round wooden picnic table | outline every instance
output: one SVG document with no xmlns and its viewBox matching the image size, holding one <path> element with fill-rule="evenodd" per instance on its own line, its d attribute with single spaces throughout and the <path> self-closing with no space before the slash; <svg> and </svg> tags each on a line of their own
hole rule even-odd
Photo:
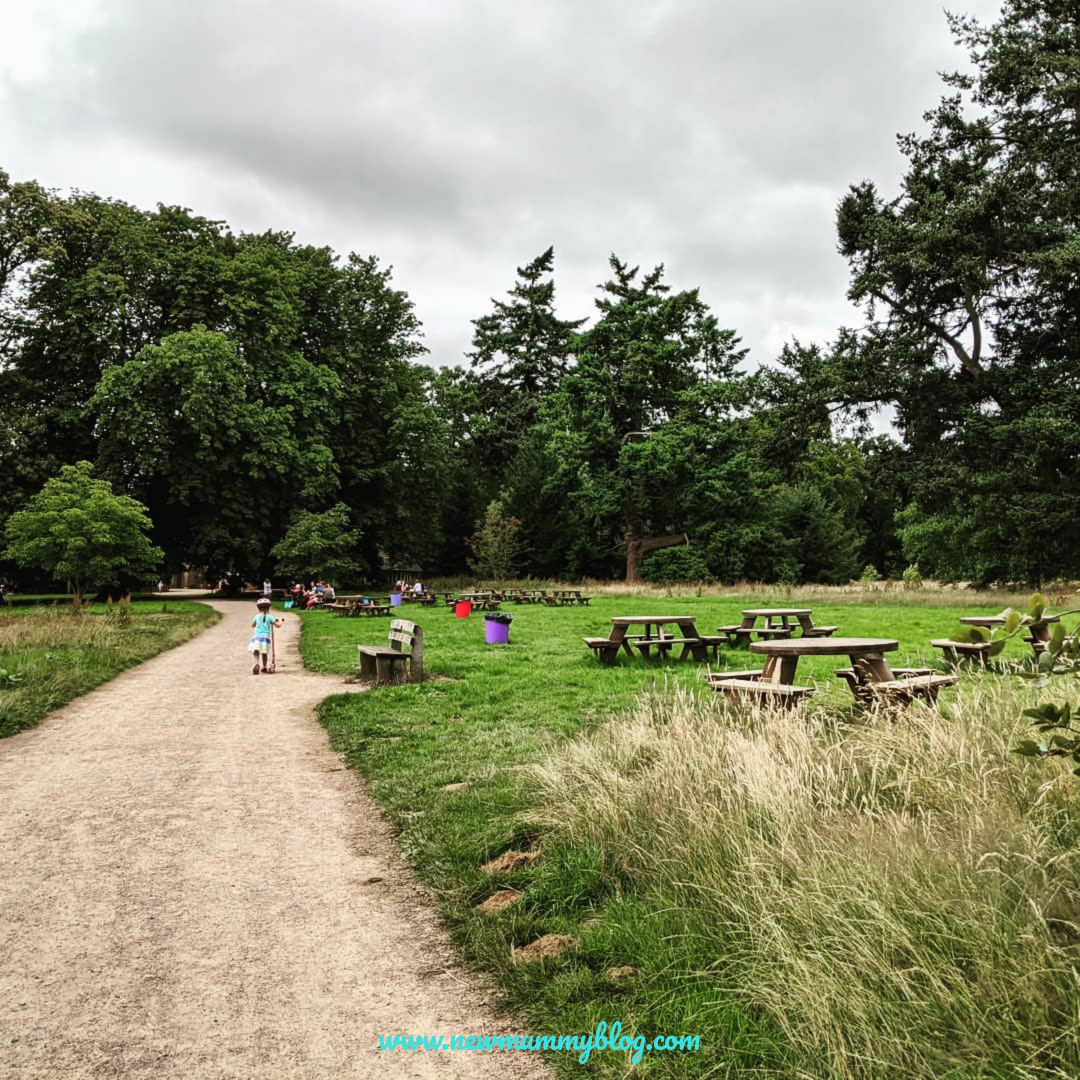
<svg viewBox="0 0 1080 1080">
<path fill-rule="evenodd" d="M 857 661 L 862 661 L 871 668 L 877 681 L 891 681 L 894 676 L 882 654 L 899 649 L 899 642 L 894 639 L 856 638 L 801 638 L 752 642 L 749 651 L 768 657 L 762 679 L 782 684 L 793 684 L 799 656 L 827 656 L 846 655 L 857 670 Z"/>
<path fill-rule="evenodd" d="M 1049 640 L 1050 633 L 1047 628 L 1048 624 L 1060 622 L 1061 615 L 1044 615 L 1037 620 L 1029 624 L 1027 628 L 1031 633 L 1032 638 L 1039 640 Z M 991 616 L 970 616 L 960 617 L 959 622 L 965 625 L 981 626 L 985 628 L 992 628 L 1004 625 L 1006 617 L 1000 614 Z"/>
</svg>

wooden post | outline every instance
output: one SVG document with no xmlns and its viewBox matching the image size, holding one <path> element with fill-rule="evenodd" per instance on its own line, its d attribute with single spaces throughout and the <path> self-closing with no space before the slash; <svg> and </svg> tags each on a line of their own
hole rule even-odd
<svg viewBox="0 0 1080 1080">
<path fill-rule="evenodd" d="M 411 678 L 415 683 L 423 680 L 423 663 L 424 659 L 423 634 L 423 628 L 417 625 L 413 627 L 415 636 L 412 644 L 411 653 Z"/>
</svg>

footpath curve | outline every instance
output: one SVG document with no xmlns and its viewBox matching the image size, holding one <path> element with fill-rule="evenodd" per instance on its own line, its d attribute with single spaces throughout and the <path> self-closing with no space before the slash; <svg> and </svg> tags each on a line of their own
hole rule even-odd
<svg viewBox="0 0 1080 1080">
<path fill-rule="evenodd" d="M 538 1056 L 514 1051 L 379 1051 L 379 1034 L 516 1034 L 522 1029 L 494 1017 L 480 988 L 458 968 L 427 899 L 394 851 L 390 830 L 356 776 L 342 765 L 312 714 L 318 700 L 347 688 L 336 678 L 303 672 L 297 650 L 299 620 L 291 614 L 278 634 L 278 674 L 253 676 L 244 651 L 253 604 L 213 603 L 225 617 L 198 637 L 133 669 L 47 718 L 40 727 L 0 742 L 0 1077 L 322 1077 L 493 1077 L 528 1080 L 546 1075 Z"/>
</svg>

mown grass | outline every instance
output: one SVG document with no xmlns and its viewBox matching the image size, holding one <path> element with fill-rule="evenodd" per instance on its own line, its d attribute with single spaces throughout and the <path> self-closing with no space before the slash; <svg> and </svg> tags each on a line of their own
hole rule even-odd
<svg viewBox="0 0 1080 1080">
<path fill-rule="evenodd" d="M 192 637 L 221 616 L 205 605 L 181 601 L 135 601 L 125 614 L 121 606 L 92 605 L 82 614 L 73 613 L 69 603 L 52 606 L 7 606 L 0 611 L 0 737 L 8 736 L 37 723 L 51 711 L 106 682 L 124 670 Z"/>
<path fill-rule="evenodd" d="M 1072 782 L 1058 767 L 1026 762 L 1009 753 L 1032 691 L 1002 672 L 972 673 L 942 697 L 941 711 L 916 708 L 899 719 L 856 713 L 828 658 L 800 665 L 799 680 L 820 686 L 812 709 L 795 714 L 729 710 L 701 686 L 700 668 L 623 659 L 612 669 L 597 664 L 579 638 L 605 632 L 613 615 L 692 612 L 703 630 L 737 620 L 740 607 L 792 603 L 801 597 L 602 594 L 587 608 L 514 607 L 510 646 L 484 646 L 483 619 L 455 620 L 446 608 L 405 612 L 424 625 L 429 682 L 328 700 L 320 717 L 397 827 L 402 850 L 434 893 L 466 959 L 496 977 L 503 1000 L 535 1034 L 583 1033 L 616 1019 L 632 1034 L 700 1034 L 701 1051 L 647 1054 L 634 1066 L 623 1052 L 596 1053 L 584 1069 L 569 1052 L 554 1058 L 563 1075 L 975 1079 L 1079 1075 L 1075 831 Z M 895 636 L 897 664 L 933 661 L 928 639 L 951 632 L 959 615 L 1000 611 L 1001 598 L 949 605 L 875 594 L 813 602 L 815 621 L 839 625 L 844 636 Z M 308 667 L 345 673 L 356 670 L 356 645 L 385 639 L 386 620 L 346 620 L 316 611 L 305 615 L 302 648 Z M 513 952 L 545 934 L 572 935 L 577 947 L 539 962 L 514 964 Z M 538 860 L 504 873 L 484 873 L 482 864 L 511 850 L 540 851 Z M 523 898 L 494 915 L 474 907 L 501 888 L 519 889 Z M 1015 640 L 1005 654 L 1007 664 L 1027 664 L 1029 647 Z M 757 658 L 730 651 L 721 667 L 757 666 Z"/>
</svg>

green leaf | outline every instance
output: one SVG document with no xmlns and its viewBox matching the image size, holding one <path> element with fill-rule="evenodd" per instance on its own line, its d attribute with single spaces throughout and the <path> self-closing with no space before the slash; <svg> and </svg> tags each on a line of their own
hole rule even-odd
<svg viewBox="0 0 1080 1080">
<path fill-rule="evenodd" d="M 1031 617 L 1037 621 L 1041 618 L 1045 610 L 1046 604 L 1045 599 L 1040 593 L 1036 593 L 1030 598 L 1028 611 Z"/>
<path fill-rule="evenodd" d="M 1024 756 L 1040 756 L 1041 753 L 1039 744 L 1031 740 L 1022 740 L 1014 749 L 1014 753 Z"/>
<path fill-rule="evenodd" d="M 1015 634 L 1021 625 L 1021 614 L 1013 609 L 1006 609 L 1005 616 L 1005 621 L 1003 625 L 1003 631 L 1009 635 Z"/>
<path fill-rule="evenodd" d="M 987 651 L 987 654 L 990 658 L 996 656 L 1003 652 L 1007 643 L 1007 639 L 998 639 L 998 640 L 991 642 Z"/>
</svg>

